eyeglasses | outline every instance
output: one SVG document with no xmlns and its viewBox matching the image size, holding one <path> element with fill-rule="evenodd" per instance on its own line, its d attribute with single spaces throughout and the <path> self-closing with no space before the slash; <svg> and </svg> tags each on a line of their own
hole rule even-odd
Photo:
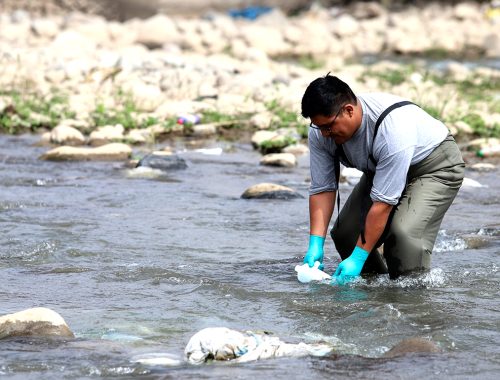
<svg viewBox="0 0 500 380">
<path fill-rule="evenodd" d="M 333 120 L 328 125 L 318 126 L 314 125 L 311 121 L 310 125 L 310 129 L 311 128 L 319 130 L 325 130 L 329 129 L 333 126 L 341 111 L 343 110 L 344 106 L 342 106 L 338 111 L 335 116 Z"/>
</svg>

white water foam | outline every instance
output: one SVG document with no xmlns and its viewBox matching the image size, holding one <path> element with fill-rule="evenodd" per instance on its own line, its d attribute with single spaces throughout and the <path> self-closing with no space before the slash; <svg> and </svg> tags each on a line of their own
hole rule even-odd
<svg viewBox="0 0 500 380">
<path fill-rule="evenodd" d="M 455 236 L 451 236 L 447 234 L 446 230 L 439 230 L 437 238 L 433 251 L 436 252 L 442 252 L 461 251 L 467 248 L 467 245 L 464 239 Z"/>
<path fill-rule="evenodd" d="M 444 271 L 440 268 L 434 268 L 427 272 L 422 274 L 409 276 L 402 276 L 395 280 L 391 280 L 388 275 L 379 275 L 374 280 L 368 279 L 369 280 L 362 279 L 357 283 L 372 287 L 402 288 L 432 288 L 441 287 L 445 285 L 447 277 Z"/>
</svg>

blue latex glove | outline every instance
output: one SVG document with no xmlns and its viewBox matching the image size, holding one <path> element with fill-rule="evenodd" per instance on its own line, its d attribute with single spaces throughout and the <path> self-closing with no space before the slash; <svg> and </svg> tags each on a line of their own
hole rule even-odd
<svg viewBox="0 0 500 380">
<path fill-rule="evenodd" d="M 333 276 L 337 283 L 342 285 L 352 280 L 356 277 L 360 275 L 362 269 L 364 264 L 368 257 L 369 253 L 365 250 L 357 246 L 356 246 L 351 255 L 340 263 Z"/>
<path fill-rule="evenodd" d="M 314 265 L 315 261 L 320 261 L 319 269 L 321 270 L 324 268 L 323 263 L 323 256 L 324 254 L 323 249 L 325 238 L 317 235 L 310 235 L 309 246 L 308 250 L 304 258 L 303 262 L 308 264 L 311 269 Z"/>
</svg>

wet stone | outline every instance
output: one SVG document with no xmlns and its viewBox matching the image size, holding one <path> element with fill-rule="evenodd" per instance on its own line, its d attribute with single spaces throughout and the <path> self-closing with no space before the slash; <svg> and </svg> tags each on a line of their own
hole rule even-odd
<svg viewBox="0 0 500 380">
<path fill-rule="evenodd" d="M 176 155 L 171 154 L 167 152 L 155 152 L 145 156 L 138 162 L 137 167 L 147 167 L 164 171 L 179 170 L 187 169 L 187 165 L 184 159 Z"/>
<path fill-rule="evenodd" d="M 283 186 L 275 184 L 269 183 L 262 183 L 250 187 L 242 194 L 241 198 L 246 199 L 281 199 L 286 200 L 298 198 L 304 198 L 301 194 L 290 188 Z"/>
</svg>

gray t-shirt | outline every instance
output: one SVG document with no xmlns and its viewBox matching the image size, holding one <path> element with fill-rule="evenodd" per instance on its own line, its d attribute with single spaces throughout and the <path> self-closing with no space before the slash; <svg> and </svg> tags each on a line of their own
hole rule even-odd
<svg viewBox="0 0 500 380">
<path fill-rule="evenodd" d="M 393 110 L 385 117 L 378 130 L 372 153 L 377 163 L 376 169 L 368 158 L 371 149 L 375 124 L 378 118 L 383 111 L 393 104 L 407 99 L 384 93 L 372 93 L 358 95 L 363 112 L 361 125 L 351 139 L 343 144 L 345 154 L 354 167 L 364 172 L 370 171 L 375 172 L 371 194 L 371 199 L 393 205 L 397 204 L 406 184 L 406 178 L 410 166 L 424 160 L 446 137 L 449 131 L 444 124 L 432 117 L 416 105 L 407 105 Z M 311 183 L 309 194 L 313 195 L 321 192 L 337 190 L 334 159 L 336 145 L 333 139 L 323 137 L 319 130 L 311 128 L 309 132 Z"/>
</svg>

